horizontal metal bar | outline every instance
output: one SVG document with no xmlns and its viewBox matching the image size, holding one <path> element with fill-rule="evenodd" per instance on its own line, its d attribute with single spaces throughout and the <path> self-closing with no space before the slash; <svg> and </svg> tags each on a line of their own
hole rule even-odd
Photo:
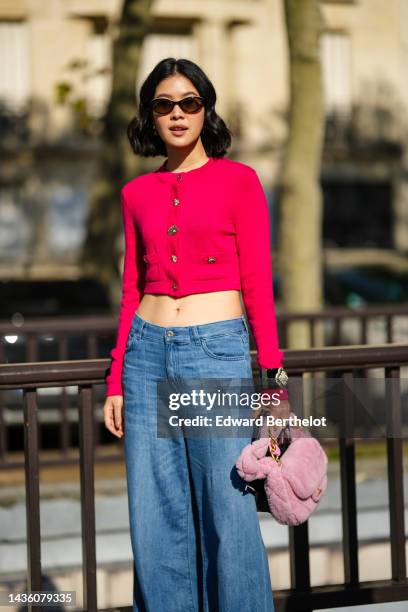
<svg viewBox="0 0 408 612">
<path fill-rule="evenodd" d="M 317 348 L 300 350 L 288 350 L 284 352 L 284 366 L 293 373 L 320 370 L 328 371 L 333 370 L 347 371 L 359 366 L 370 367 L 387 367 L 408 364 L 408 343 L 394 343 L 392 344 L 343 346 Z M 0 364 L 0 389 L 28 387 L 29 385 L 40 386 L 58 386 L 82 384 L 94 384 L 103 383 L 106 372 L 110 364 L 110 359 L 85 359 L 83 360 L 49 361 L 9 364 Z M 257 369 L 256 356 L 253 351 L 251 355 L 254 369 Z"/>
<path fill-rule="evenodd" d="M 79 316 L 67 317 L 27 318 L 22 325 L 16 325 L 7 320 L 0 321 L 0 334 L 11 333 L 31 333 L 70 332 L 99 332 L 105 334 L 115 332 L 117 325 L 117 317 L 109 315 L 83 315 Z M 399 316 L 408 315 L 408 304 L 403 304 L 366 306 L 357 309 L 344 306 L 326 307 L 322 310 L 295 312 L 281 312 L 277 306 L 276 315 L 279 322 L 313 319 L 320 320 L 339 318 L 354 318 L 384 316 Z"/>
<path fill-rule="evenodd" d="M 286 589 L 273 591 L 276 607 L 276 612 L 303 612 L 308 609 L 318 610 L 324 608 L 334 608 L 344 606 L 371 604 L 408 600 L 408 581 L 397 583 L 391 580 L 381 580 L 377 581 L 369 581 L 350 586 L 342 584 L 316 586 L 306 591 L 301 591 Z M 123 611 L 127 608 L 117 608 Z"/>
</svg>

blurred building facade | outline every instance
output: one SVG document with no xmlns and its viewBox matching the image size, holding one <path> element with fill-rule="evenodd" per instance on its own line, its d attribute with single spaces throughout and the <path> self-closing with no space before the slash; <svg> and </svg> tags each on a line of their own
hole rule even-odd
<svg viewBox="0 0 408 612">
<path fill-rule="evenodd" d="M 124 0 L 2 0 L 0 7 L 0 124 L 2 165 L 0 172 L 0 268 L 3 276 L 56 274 L 61 277 L 77 277 L 76 255 L 84 236 L 88 187 L 94 175 L 99 145 L 98 135 L 111 88 L 111 51 Z M 321 7 L 325 25 L 320 47 L 326 112 L 325 142 L 321 177 L 325 198 L 324 235 L 325 256 L 329 265 L 375 261 L 408 270 L 408 193 L 407 130 L 408 82 L 404 75 L 408 57 L 408 3 L 404 0 L 322 0 Z M 274 188 L 282 160 L 287 129 L 288 85 L 288 59 L 283 0 L 158 0 L 153 3 L 153 26 L 144 43 L 141 67 L 135 83 L 135 93 L 148 72 L 163 57 L 186 57 L 200 64 L 217 88 L 217 110 L 235 135 L 230 155 L 252 165 L 259 173 L 270 202 L 274 241 L 276 220 Z M 147 161 L 147 169 L 158 167 L 161 158 Z"/>
</svg>

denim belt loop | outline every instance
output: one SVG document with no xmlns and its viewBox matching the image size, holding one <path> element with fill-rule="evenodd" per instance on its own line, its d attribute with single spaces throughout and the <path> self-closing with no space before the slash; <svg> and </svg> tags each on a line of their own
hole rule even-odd
<svg viewBox="0 0 408 612">
<path fill-rule="evenodd" d="M 190 329 L 190 334 L 191 338 L 195 345 L 200 345 L 200 335 L 198 331 L 197 326 L 191 326 Z"/>
</svg>

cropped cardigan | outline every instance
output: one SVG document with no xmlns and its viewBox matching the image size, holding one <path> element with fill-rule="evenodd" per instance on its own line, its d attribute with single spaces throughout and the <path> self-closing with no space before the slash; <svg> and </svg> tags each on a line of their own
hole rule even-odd
<svg viewBox="0 0 408 612">
<path fill-rule="evenodd" d="M 116 344 L 110 354 L 111 360 L 106 379 L 107 395 L 122 395 L 122 372 L 124 355 L 132 320 L 144 293 L 169 295 L 174 297 L 224 290 L 241 290 L 248 322 L 256 344 L 258 365 L 264 369 L 282 366 L 283 352 L 279 350 L 273 290 L 269 216 L 266 198 L 256 171 L 244 163 L 226 158 L 211 157 L 199 168 L 179 173 L 164 170 L 165 162 L 156 170 L 136 177 L 123 186 L 121 192 L 121 205 L 125 242 L 122 288 Z"/>
</svg>

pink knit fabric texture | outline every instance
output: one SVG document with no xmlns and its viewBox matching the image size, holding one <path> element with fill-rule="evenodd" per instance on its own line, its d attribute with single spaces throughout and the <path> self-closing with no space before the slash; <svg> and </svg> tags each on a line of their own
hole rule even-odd
<svg viewBox="0 0 408 612">
<path fill-rule="evenodd" d="M 164 294 L 176 297 L 192 294 L 234 289 L 241 290 L 248 322 L 256 344 L 258 365 L 263 368 L 274 368 L 283 365 L 283 352 L 279 350 L 272 280 L 270 221 L 266 197 L 256 171 L 246 164 L 226 158 L 210 157 L 204 165 L 186 172 L 171 172 L 164 169 L 165 161 L 157 170 L 138 176 L 124 185 L 121 192 L 121 206 L 125 244 L 122 289 L 116 343 L 110 354 L 111 360 L 109 371 L 106 377 L 107 395 L 122 395 L 122 374 L 124 354 L 133 317 L 144 294 Z"/>
</svg>

